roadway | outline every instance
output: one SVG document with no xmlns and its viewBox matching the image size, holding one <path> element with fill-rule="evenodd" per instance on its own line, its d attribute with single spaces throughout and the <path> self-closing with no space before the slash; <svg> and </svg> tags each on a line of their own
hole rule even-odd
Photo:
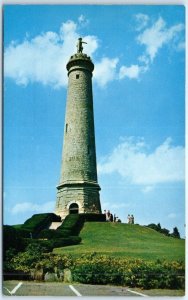
<svg viewBox="0 0 188 300">
<path fill-rule="evenodd" d="M 146 297 L 151 297 L 156 296 L 160 297 L 167 296 L 174 296 L 178 297 L 181 296 L 185 296 L 185 290 L 174 290 L 160 289 L 142 290 L 138 288 L 131 288 L 118 286 L 104 285 L 94 285 L 74 283 L 54 282 L 46 282 L 24 281 L 11 280 L 9 281 L 4 281 L 2 287 L 2 291 L 3 295 L 8 296 L 65 296 L 63 297 L 70 296 L 76 297 L 83 296 L 89 297 L 95 296 L 93 297 L 101 296 L 99 297 L 113 296 L 113 299 L 120 296 L 129 297 L 133 296 Z"/>
<path fill-rule="evenodd" d="M 17 281 L 13 280 L 11 281 L 4 281 L 3 286 L 3 294 L 7 296 L 66 296 L 123 296 L 148 296 L 143 292 L 133 291 L 133 290 L 125 287 L 101 285 L 73 284 L 69 284 L 57 282 L 45 282 L 23 281 Z"/>
</svg>

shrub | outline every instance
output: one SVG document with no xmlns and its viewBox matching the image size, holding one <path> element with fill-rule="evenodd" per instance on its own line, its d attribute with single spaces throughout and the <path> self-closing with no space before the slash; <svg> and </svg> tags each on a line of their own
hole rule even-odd
<svg viewBox="0 0 188 300">
<path fill-rule="evenodd" d="M 163 227 L 160 231 L 160 233 L 165 234 L 163 235 L 169 236 L 169 232 L 170 232 L 168 229 L 164 228 Z"/>
<path fill-rule="evenodd" d="M 70 268 L 73 264 L 73 261 L 71 256 L 69 255 L 60 256 L 62 255 L 56 255 L 52 253 L 49 253 L 44 255 L 42 260 L 36 264 L 35 269 L 41 268 L 44 270 L 44 274 L 46 272 L 57 272 L 61 271 L 66 268 Z"/>
<path fill-rule="evenodd" d="M 30 245 L 25 252 L 19 253 L 13 257 L 10 262 L 12 265 L 12 269 L 16 272 L 20 271 L 20 273 L 28 274 L 31 269 L 39 270 L 40 268 L 43 272 L 52 271 L 57 273 L 66 268 L 70 268 L 72 272 L 73 280 L 77 282 L 89 284 L 110 284 L 127 286 L 132 287 L 137 287 L 145 289 L 165 288 L 168 289 L 185 289 L 185 267 L 183 262 L 174 261 L 176 262 L 159 261 L 151 262 L 144 261 L 140 259 L 134 260 L 130 260 L 122 258 L 111 257 L 94 253 L 87 255 L 83 254 L 80 258 L 74 258 L 69 255 L 56 255 L 52 253 L 44 253 L 44 248 L 36 244 L 34 245 Z"/>
<path fill-rule="evenodd" d="M 38 233 L 50 225 L 51 222 L 57 222 L 61 221 L 61 220 L 60 216 L 58 216 L 53 213 L 45 213 L 43 214 L 37 214 L 33 215 L 30 219 L 26 220 L 24 224 L 23 224 L 21 228 L 30 231 L 33 235 L 33 237 L 36 237 Z"/>
<path fill-rule="evenodd" d="M 169 232 L 171 232 L 169 230 L 165 228 L 161 228 L 161 226 L 159 222 L 157 225 L 156 225 L 152 223 L 146 226 L 157 231 L 167 236 L 170 236 Z"/>
<path fill-rule="evenodd" d="M 106 218 L 105 214 L 97 214 L 88 213 L 84 214 L 79 214 L 84 217 L 85 222 L 106 222 Z"/>
<path fill-rule="evenodd" d="M 147 227 L 152 229 L 156 231 L 160 231 L 161 230 L 161 226 L 159 226 L 160 223 L 157 225 L 153 223 L 152 223 L 148 225 L 147 226 Z"/>
<path fill-rule="evenodd" d="M 81 237 L 75 236 L 71 236 L 67 238 L 61 238 L 54 240 L 52 240 L 53 246 L 53 248 L 63 247 L 65 246 L 76 245 L 80 243 L 81 241 Z"/>
<path fill-rule="evenodd" d="M 155 288 L 160 288 L 177 289 L 184 288 L 185 282 L 185 268 L 183 263 L 179 262 L 148 262 L 141 260 L 134 260 L 118 259 L 116 258 L 93 254 L 93 255 L 81 257 L 76 260 L 72 268 L 73 275 L 73 279 L 78 282 L 90 284 L 111 284 L 128 286 L 133 287 L 138 287 L 146 289 Z"/>
<path fill-rule="evenodd" d="M 53 239 L 46 240 L 38 239 L 24 239 L 25 244 L 25 248 L 30 245 L 36 244 L 36 241 L 38 245 L 43 248 L 43 252 L 46 253 L 50 252 L 55 248 L 67 246 L 79 244 L 81 241 L 81 237 L 75 236 L 70 236 L 65 238 L 66 237 L 55 239 L 57 238 Z"/>
<path fill-rule="evenodd" d="M 10 261 L 10 268 L 15 271 L 21 271 L 25 273 L 29 272 L 31 268 L 35 267 L 36 263 L 41 260 L 41 259 L 43 255 L 44 249 L 42 246 L 35 242 L 35 243 L 28 245 L 25 252 L 19 252 L 17 255 L 13 256 L 11 260 Z"/>
<path fill-rule="evenodd" d="M 16 230 L 19 236 L 23 238 L 31 238 L 31 234 L 32 234 L 30 230 L 28 229 L 21 228 L 17 228 Z"/>
<path fill-rule="evenodd" d="M 67 236 L 73 235 L 75 236 L 79 234 L 84 224 L 84 222 L 106 222 L 105 215 L 101 214 L 88 214 L 82 213 L 84 214 L 71 214 L 67 216 L 66 217 L 63 223 L 57 230 L 58 232 L 61 231 L 62 235 L 66 237 Z"/>
<path fill-rule="evenodd" d="M 63 237 L 63 233 L 60 231 L 55 230 L 51 229 L 46 229 L 42 230 L 38 235 L 38 238 L 49 239 L 53 239 L 58 238 L 56 239 Z"/>
<path fill-rule="evenodd" d="M 79 261 L 81 262 L 76 261 L 73 268 L 73 279 L 78 282 L 90 284 L 113 284 L 122 285 L 123 283 L 123 277 L 120 269 L 121 267 L 117 264 L 113 264 L 113 267 L 112 265 L 112 261 L 110 257 L 109 257 L 102 256 L 95 259 L 89 257 L 89 261 Z"/>
<path fill-rule="evenodd" d="M 24 249 L 24 243 L 21 235 L 17 229 L 13 228 L 13 227 L 8 225 L 4 225 L 3 228 L 3 259 L 6 260 L 6 254 L 7 250 L 11 249 L 15 249 L 16 252 L 21 251 Z"/>
<path fill-rule="evenodd" d="M 57 232 L 61 232 L 63 236 L 68 237 L 66 236 L 74 235 L 78 235 L 83 226 L 84 222 L 84 218 L 79 214 L 71 214 L 67 216 L 66 217 L 63 223 L 59 228 L 58 226 Z"/>
<path fill-rule="evenodd" d="M 172 237 L 180 239 L 180 234 L 177 227 L 174 227 L 173 229 L 173 233 L 169 235 Z"/>
</svg>

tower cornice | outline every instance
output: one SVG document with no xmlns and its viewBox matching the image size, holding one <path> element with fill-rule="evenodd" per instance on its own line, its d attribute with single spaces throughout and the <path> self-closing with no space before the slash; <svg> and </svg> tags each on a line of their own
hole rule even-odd
<svg viewBox="0 0 188 300">
<path fill-rule="evenodd" d="M 98 190 L 99 192 L 101 189 L 98 183 L 89 181 L 77 181 L 69 180 L 71 181 L 64 182 L 60 184 L 56 187 L 58 190 L 63 188 L 66 187 L 77 187 L 77 188 L 81 187 L 94 188 Z"/>
<path fill-rule="evenodd" d="M 72 55 L 69 60 L 69 61 L 66 66 L 67 70 L 68 70 L 68 74 L 72 71 L 76 69 L 84 69 L 91 72 L 92 73 L 94 69 L 94 65 L 90 57 L 85 54 L 81 53 L 77 53 L 77 54 Z"/>
</svg>

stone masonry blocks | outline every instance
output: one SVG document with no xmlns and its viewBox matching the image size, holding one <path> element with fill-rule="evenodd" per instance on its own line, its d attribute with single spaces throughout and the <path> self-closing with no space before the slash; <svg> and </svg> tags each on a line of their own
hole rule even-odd
<svg viewBox="0 0 188 300">
<path fill-rule="evenodd" d="M 72 56 L 71 57 L 67 65 L 68 74 L 69 78 L 68 85 L 64 134 L 62 164 L 60 182 L 57 189 L 56 213 L 60 215 L 63 219 L 69 212 L 69 203 L 77 203 L 80 213 L 92 212 L 101 213 L 101 209 L 99 192 L 100 188 L 97 181 L 96 155 L 93 106 L 92 83 L 92 73 L 94 66 L 90 58 L 85 54 L 80 53 Z"/>
</svg>

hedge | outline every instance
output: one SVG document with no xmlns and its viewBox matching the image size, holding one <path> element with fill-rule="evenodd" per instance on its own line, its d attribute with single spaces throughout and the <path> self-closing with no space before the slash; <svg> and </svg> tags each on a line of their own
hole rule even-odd
<svg viewBox="0 0 188 300">
<path fill-rule="evenodd" d="M 126 286 L 133 287 L 137 287 L 145 289 L 154 289 L 158 288 L 163 289 L 185 289 L 185 266 L 183 262 L 175 261 L 171 262 L 163 260 L 151 261 L 146 261 L 139 259 L 131 259 L 112 257 L 105 255 L 101 255 L 93 253 L 87 255 L 85 254 L 77 258 L 70 255 L 58 255 L 51 253 L 42 253 L 42 255 L 37 255 L 36 250 L 31 252 L 20 253 L 13 257 L 11 262 L 14 270 L 27 273 L 34 268 L 36 271 L 39 267 L 45 271 L 50 270 L 58 274 L 62 272 L 64 268 L 70 268 L 74 282 L 77 282 L 87 284 L 106 284 Z"/>
<path fill-rule="evenodd" d="M 67 238 L 61 238 L 54 240 L 51 240 L 50 242 L 52 241 L 53 247 L 54 248 L 62 247 L 66 246 L 75 245 L 79 244 L 81 241 L 81 237 L 77 236 L 70 236 Z"/>
<path fill-rule="evenodd" d="M 129 260 L 122 258 L 115 258 L 103 255 L 89 255 L 76 259 L 72 268 L 72 272 L 74 281 L 86 284 L 110 284 L 127 286 L 132 287 L 137 287 L 145 289 L 159 288 L 174 289 L 185 289 L 185 267 L 183 262 L 172 262 L 160 261 L 152 262 L 140 260 Z"/>
<path fill-rule="evenodd" d="M 91 214 L 93 213 L 87 214 L 83 213 L 81 214 L 71 214 L 67 216 L 66 217 L 63 223 L 59 228 L 58 226 L 57 232 L 61 232 L 63 236 L 67 236 L 74 235 L 74 236 L 79 235 L 80 231 L 82 228 L 84 224 L 84 222 L 105 222 L 106 220 L 105 215 L 103 214 Z"/>
<path fill-rule="evenodd" d="M 42 230 L 38 235 L 38 238 L 49 239 L 53 239 L 57 238 L 56 239 L 64 237 L 63 236 L 63 235 L 61 231 L 59 231 L 51 229 L 46 229 Z"/>
<path fill-rule="evenodd" d="M 26 220 L 24 224 L 22 225 L 21 229 L 24 229 L 30 231 L 33 235 L 33 237 L 36 237 L 39 232 L 44 229 L 48 227 L 51 223 L 52 222 L 59 222 L 61 221 L 61 217 L 56 215 L 53 213 L 45 213 L 43 214 L 37 214 L 33 215 L 30 219 Z"/>
<path fill-rule="evenodd" d="M 66 237 L 55 239 L 56 238 L 47 240 L 39 239 L 24 239 L 25 247 L 25 249 L 28 245 L 37 243 L 39 245 L 43 248 L 45 253 L 50 252 L 55 248 L 67 246 L 79 244 L 81 242 L 81 238 L 77 236 L 71 236 L 64 238 Z"/>
<path fill-rule="evenodd" d="M 7 225 L 4 225 L 3 228 L 3 255 L 4 261 L 6 258 L 6 251 L 9 249 L 15 249 L 17 252 L 20 251 L 24 250 L 25 246 L 21 235 L 20 235 L 19 231 L 11 226 Z"/>
</svg>

